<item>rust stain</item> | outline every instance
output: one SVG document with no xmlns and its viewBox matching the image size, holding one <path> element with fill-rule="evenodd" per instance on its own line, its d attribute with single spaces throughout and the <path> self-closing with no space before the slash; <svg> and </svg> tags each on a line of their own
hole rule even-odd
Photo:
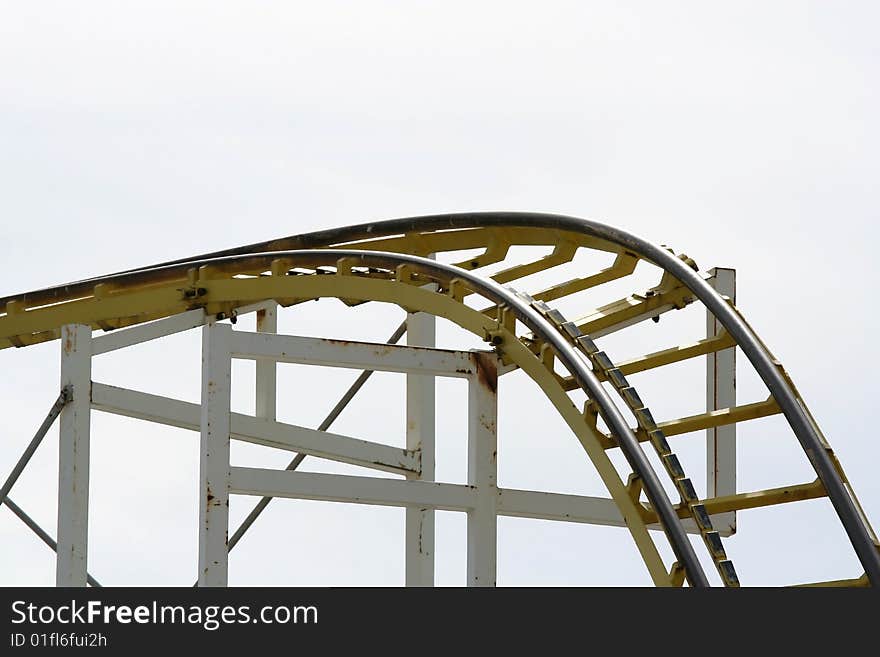
<svg viewBox="0 0 880 657">
<path fill-rule="evenodd" d="M 477 367 L 477 376 L 479 382 L 493 393 L 497 393 L 497 369 L 494 354 L 492 355 L 480 352 L 475 352 L 474 356 Z"/>
<path fill-rule="evenodd" d="M 339 345 L 343 346 L 353 344 L 353 342 L 348 340 L 341 339 L 335 338 L 323 338 L 324 341 L 330 344 Z"/>
<path fill-rule="evenodd" d="M 389 356 L 394 350 L 397 345 L 392 345 L 377 345 L 372 348 L 372 353 L 378 357 Z M 343 347 L 358 346 L 364 344 L 355 341 L 333 338 L 324 338 L 323 340 L 327 343 L 333 345 Z"/>
</svg>

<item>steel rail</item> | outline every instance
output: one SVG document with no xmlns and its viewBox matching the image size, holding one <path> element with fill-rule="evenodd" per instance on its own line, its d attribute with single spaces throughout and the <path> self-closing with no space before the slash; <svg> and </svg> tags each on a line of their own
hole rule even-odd
<svg viewBox="0 0 880 657">
<path fill-rule="evenodd" d="M 659 246 L 623 230 L 595 221 L 557 214 L 510 212 L 483 212 L 433 215 L 365 223 L 343 228 L 308 233 L 166 263 L 0 299 L 0 305 L 17 300 L 26 303 L 45 303 L 89 292 L 96 283 L 125 278 L 132 283 L 184 272 L 195 263 L 210 258 L 237 256 L 281 249 L 312 248 L 389 235 L 452 229 L 525 226 L 568 231 L 601 239 L 616 244 L 673 275 L 695 295 L 719 321 L 747 357 L 777 402 L 827 492 L 829 498 L 872 585 L 880 586 L 880 555 L 856 505 L 825 448 L 822 439 L 793 391 L 754 332 L 715 290 L 684 262 Z"/>
</svg>

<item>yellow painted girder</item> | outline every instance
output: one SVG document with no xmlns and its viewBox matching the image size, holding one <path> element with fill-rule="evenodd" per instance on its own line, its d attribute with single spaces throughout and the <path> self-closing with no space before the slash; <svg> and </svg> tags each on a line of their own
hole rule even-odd
<svg viewBox="0 0 880 657">
<path fill-rule="evenodd" d="M 592 275 L 567 281 L 542 290 L 532 295 L 534 299 L 541 301 L 548 302 L 616 280 L 632 274 L 638 262 L 638 258 L 628 253 L 620 253 L 610 267 L 604 269 Z"/>
<path fill-rule="evenodd" d="M 657 427 L 667 436 L 673 436 L 765 417 L 780 413 L 780 409 L 776 401 L 771 398 L 764 401 L 716 410 L 673 420 L 657 423 Z M 649 440 L 647 433 L 640 428 L 632 428 L 640 442 L 645 442 Z M 608 449 L 616 446 L 616 441 L 606 433 L 604 443 Z"/>
<path fill-rule="evenodd" d="M 580 318 L 575 322 L 581 331 L 589 335 L 601 330 L 645 316 L 658 315 L 677 308 L 682 308 L 694 300 L 693 294 L 683 285 L 670 290 L 649 296 L 633 295 L 598 308 L 588 315 Z"/>
<path fill-rule="evenodd" d="M 691 344 L 674 347 L 655 352 L 641 357 L 621 362 L 614 365 L 625 375 L 630 375 L 696 357 L 719 351 L 735 346 L 735 341 L 724 331 L 717 336 L 697 341 Z M 577 386 L 572 377 L 564 377 L 563 385 L 568 391 L 573 389 Z M 603 371 L 595 371 L 596 376 L 601 380 L 607 379 Z"/>
<path fill-rule="evenodd" d="M 529 246 L 554 246 L 561 242 L 573 242 L 578 246 L 590 249 L 613 253 L 621 253 L 625 251 L 620 245 L 597 238 L 567 231 L 523 226 L 497 226 L 487 227 L 434 231 L 426 233 L 410 233 L 397 236 L 337 243 L 326 248 L 348 248 L 405 253 L 424 256 L 433 253 L 478 249 L 486 249 L 490 243 Z M 271 245 L 274 250 L 284 250 L 302 248 L 294 243 L 281 240 Z M 478 266 L 485 266 L 477 256 Z"/>
<path fill-rule="evenodd" d="M 571 261 L 576 253 L 578 247 L 576 243 L 569 241 L 565 241 L 556 245 L 551 253 L 531 262 L 514 266 L 496 273 L 490 277 L 502 285 Z"/>
<path fill-rule="evenodd" d="M 487 253 L 492 253 L 490 260 L 503 259 L 512 244 L 554 246 L 554 252 L 543 258 L 499 272 L 493 278 L 499 282 L 509 282 L 569 261 L 578 247 L 582 247 L 619 253 L 611 272 L 606 270 L 565 285 L 556 291 L 554 298 L 570 293 L 564 290 L 582 289 L 623 275 L 634 268 L 637 258 L 621 251 L 621 247 L 593 238 L 559 231 L 524 227 L 491 227 L 484 228 L 409 234 L 396 237 L 355 242 L 358 248 L 421 254 L 485 247 Z M 62 292 L 50 300 L 31 302 L 27 295 L 8 303 L 2 310 L 9 316 L 10 321 L 4 322 L 4 316 L 0 314 L 0 349 L 12 346 L 24 346 L 58 338 L 58 332 L 54 328 L 46 332 L 4 327 L 32 326 L 32 321 L 20 322 L 12 316 L 44 309 L 49 305 L 65 307 L 61 314 L 71 311 L 68 323 L 84 321 L 76 312 L 81 306 L 66 305 L 87 298 L 88 293 L 66 298 Z M 199 276 L 191 272 L 187 277 L 177 272 L 158 271 L 129 277 L 122 290 L 114 290 L 105 283 L 96 287 L 105 289 L 108 297 L 174 287 L 182 290 L 196 285 Z M 237 258 L 234 262 L 211 264 L 212 276 L 258 276 L 268 271 L 265 256 Z M 93 328 L 117 328 L 165 316 L 143 308 L 133 308 L 130 314 L 115 319 L 92 323 Z M 270 245 L 274 249 L 292 248 L 297 245 L 292 240 L 277 240 Z M 360 273 L 361 276 L 384 276 L 376 273 Z M 34 308 L 33 303 L 44 304 Z M 489 263 L 481 261 L 479 267 Z M 466 265 L 477 264 L 470 261 Z"/>
<path fill-rule="evenodd" d="M 658 423 L 658 427 L 668 436 L 673 436 L 765 417 L 779 413 L 780 409 L 776 401 L 771 398 L 764 401 L 721 409 L 673 420 Z"/>
<path fill-rule="evenodd" d="M 641 357 L 622 362 L 616 365 L 624 375 L 629 375 L 666 365 L 730 348 L 735 346 L 735 341 L 726 331 L 722 331 L 718 336 L 700 340 L 691 344 L 671 348 L 651 353 Z"/>
<path fill-rule="evenodd" d="M 739 511 L 819 498 L 827 495 L 821 481 L 817 480 L 812 482 L 711 498 L 706 499 L 701 501 L 709 514 L 718 514 L 735 511 Z M 649 523 L 657 521 L 657 515 L 649 505 L 645 505 L 644 519 Z M 675 507 L 679 517 L 686 518 L 691 515 L 687 505 L 680 504 Z"/>
</svg>

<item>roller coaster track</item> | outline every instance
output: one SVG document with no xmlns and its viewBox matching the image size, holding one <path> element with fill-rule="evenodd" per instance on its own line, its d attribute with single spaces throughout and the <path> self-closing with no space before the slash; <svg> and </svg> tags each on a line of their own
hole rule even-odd
<svg viewBox="0 0 880 657">
<path fill-rule="evenodd" d="M 709 582 L 686 532 L 688 523 L 696 527 L 725 586 L 739 586 L 739 578 L 710 516 L 716 514 L 823 497 L 829 500 L 865 573 L 861 577 L 817 584 L 880 585 L 880 546 L 838 460 L 784 369 L 750 327 L 730 299 L 717 293 L 691 260 L 618 229 L 597 222 L 559 215 L 497 212 L 441 215 L 381 221 L 292 236 L 0 298 L 0 348 L 24 347 L 59 338 L 63 325 L 84 324 L 95 330 L 110 331 L 199 309 L 220 319 L 234 317 L 237 308 L 271 299 L 286 307 L 319 298 L 337 298 L 350 305 L 379 301 L 445 318 L 490 343 L 502 359 L 506 371 L 519 368 L 536 382 L 579 440 L 619 510 L 655 584 L 707 586 Z M 701 499 L 666 438 L 772 415 L 784 417 L 817 475 L 816 481 L 764 490 Z M 627 376 L 737 346 L 771 392 L 767 400 L 658 423 Z M 615 363 L 595 342 L 615 330 L 698 302 L 705 306 L 722 329 L 716 337 L 660 351 L 625 363 Z M 631 276 L 640 260 L 661 270 L 658 286 L 605 305 L 581 319 L 569 321 L 551 303 Z M 600 251 L 614 256 L 609 266 L 529 293 L 523 279 L 571 263 L 578 251 Z M 513 247 L 547 247 L 548 255 L 483 275 L 478 270 L 505 264 Z M 677 560 L 666 565 L 648 528 L 660 526 Z M 621 451 L 631 471 L 625 482 L 608 455 L 613 450 Z M 458 251 L 477 251 L 476 255 L 451 265 L 431 258 Z M 658 474 L 642 449 L 640 443 L 649 442 L 664 468 Z M 571 394 L 577 389 L 587 395 L 586 407 L 578 408 Z M 661 481 L 665 476 L 681 499 L 671 501 Z M 615 398 L 637 419 L 631 428 Z"/>
</svg>

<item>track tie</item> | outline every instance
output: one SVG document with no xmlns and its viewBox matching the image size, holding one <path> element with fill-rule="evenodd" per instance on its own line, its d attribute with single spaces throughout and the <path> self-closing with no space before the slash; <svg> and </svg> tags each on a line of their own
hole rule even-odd
<svg viewBox="0 0 880 657">
<path fill-rule="evenodd" d="M 631 385 L 620 389 L 620 393 L 623 397 L 629 408 L 632 409 L 637 410 L 645 408 L 645 406 L 635 389 Z"/>
<path fill-rule="evenodd" d="M 679 481 L 678 486 L 682 494 L 683 502 L 688 505 L 697 502 L 699 499 L 692 482 L 690 478 L 684 477 Z"/>
<path fill-rule="evenodd" d="M 631 388 L 621 370 L 616 367 L 613 367 L 606 371 L 607 378 L 615 387 L 619 391 L 625 388 Z"/>
</svg>

